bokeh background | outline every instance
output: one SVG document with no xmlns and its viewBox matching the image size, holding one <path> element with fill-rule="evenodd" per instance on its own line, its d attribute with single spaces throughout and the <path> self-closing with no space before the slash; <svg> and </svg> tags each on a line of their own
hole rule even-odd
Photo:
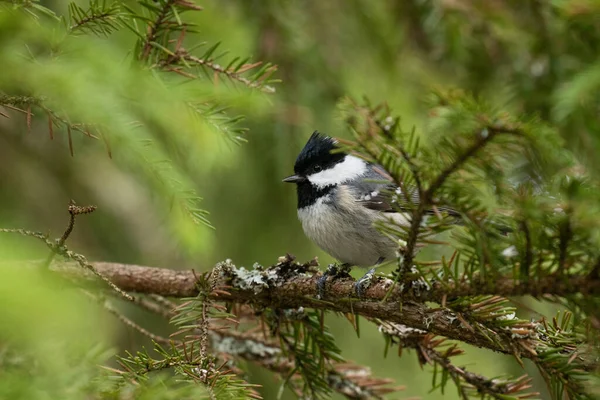
<svg viewBox="0 0 600 400">
<path fill-rule="evenodd" d="M 292 172 L 295 157 L 314 129 L 335 136 L 350 137 L 337 107 L 345 96 L 388 102 L 408 130 L 414 126 L 419 133 L 427 123 L 427 96 L 433 89 L 458 87 L 515 112 L 536 114 L 556 126 L 584 165 L 594 174 L 599 164 L 597 155 L 599 139 L 598 97 L 600 82 L 600 1 L 444 0 L 371 1 L 367 0 L 289 1 L 267 0 L 202 0 L 203 11 L 187 14 L 184 18 L 197 24 L 198 33 L 185 40 L 221 44 L 220 49 L 235 55 L 277 64 L 276 94 L 267 95 L 231 85 L 224 95 L 237 113 L 245 115 L 246 143 L 237 144 L 215 131 L 182 119 L 176 109 L 161 108 L 160 94 L 147 96 L 134 75 L 125 73 L 135 38 L 125 29 L 106 37 L 68 39 L 66 49 L 83 51 L 88 60 L 89 75 L 74 63 L 58 64 L 42 70 L 15 70 L 28 34 L 44 23 L 17 23 L 6 7 L 0 11 L 0 92 L 21 94 L 36 84 L 60 98 L 59 105 L 79 116 L 100 120 L 109 127 L 122 122 L 112 114 L 121 97 L 129 81 L 133 82 L 127 96 L 157 106 L 139 109 L 137 117 L 157 124 L 152 135 L 188 182 L 203 198 L 200 206 L 211 213 L 207 218 L 216 229 L 186 225 L 162 196 L 130 158 L 132 128 L 122 124 L 113 138 L 109 128 L 110 154 L 102 140 L 92 140 L 80 134 L 73 134 L 74 157 L 70 157 L 66 133 L 57 129 L 55 140 L 49 140 L 45 116 L 36 114 L 29 133 L 24 114 L 1 108 L 10 118 L 0 117 L 0 226 L 48 231 L 59 237 L 69 219 L 66 209 L 69 199 L 98 206 L 96 213 L 80 218 L 68 245 L 90 259 L 204 271 L 228 257 L 238 265 L 269 264 L 288 251 L 304 261 L 318 255 L 322 265 L 334 261 L 306 239 L 296 218 L 295 189 L 280 180 Z M 431 374 L 420 370 L 415 355 L 406 351 L 400 359 L 394 353 L 383 359 L 384 340 L 373 327 L 363 324 L 360 340 L 342 318 L 327 318 L 345 358 L 371 366 L 375 375 L 392 378 L 407 388 L 398 397 L 458 398 L 451 386 L 445 395 L 431 391 Z M 120 351 L 149 345 L 148 341 L 125 328 L 92 303 L 83 317 L 68 319 L 63 326 L 95 333 L 94 339 Z M 512 358 L 471 348 L 461 362 L 471 370 L 489 376 L 523 373 Z M 0 247 L 4 258 L 45 258 L 46 250 L 19 237 L 1 236 Z M 263 384 L 264 398 L 274 398 L 280 385 L 270 373 L 250 367 L 251 381 Z M 124 306 L 124 311 L 148 328 L 165 329 L 147 314 Z M 46 301 L 43 294 L 28 292 L 19 308 Z M 34 39 L 46 45 L 63 40 L 56 30 L 48 29 L 45 39 Z M 66 2 L 41 2 L 59 14 L 66 12 Z M 28 286 L 15 275 L 5 289 Z M 91 116 L 76 108 L 75 101 L 97 111 Z M 544 391 L 543 382 L 538 378 L 535 389 Z M 3 322 L 20 320 L 15 314 Z M 29 327 L 18 325 L 17 333 Z"/>
</svg>

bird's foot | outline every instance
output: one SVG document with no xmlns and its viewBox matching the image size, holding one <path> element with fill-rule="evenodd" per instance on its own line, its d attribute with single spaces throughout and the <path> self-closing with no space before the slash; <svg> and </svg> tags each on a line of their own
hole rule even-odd
<svg viewBox="0 0 600 400">
<path fill-rule="evenodd" d="M 357 281 L 355 282 L 354 286 L 355 292 L 358 298 L 362 298 L 369 287 L 371 283 L 375 273 L 375 268 L 371 268 L 364 276 Z"/>
<path fill-rule="evenodd" d="M 317 298 L 321 299 L 324 297 L 325 293 L 327 279 L 332 276 L 333 280 L 343 277 L 351 276 L 349 274 L 350 268 L 351 268 L 349 264 L 343 264 L 339 265 L 335 264 L 329 264 L 326 270 L 323 274 L 317 281 Z"/>
</svg>

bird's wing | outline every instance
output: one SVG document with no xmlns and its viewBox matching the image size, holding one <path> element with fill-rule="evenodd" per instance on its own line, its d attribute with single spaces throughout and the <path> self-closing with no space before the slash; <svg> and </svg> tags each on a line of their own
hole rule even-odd
<svg viewBox="0 0 600 400">
<path fill-rule="evenodd" d="M 352 183 L 353 188 L 355 192 L 356 200 L 363 206 L 370 209 L 385 212 L 396 212 L 403 208 L 399 204 L 394 204 L 396 201 L 394 194 L 400 194 L 400 188 L 394 184 L 391 177 L 380 165 L 373 165 L 362 178 Z M 411 200 L 416 204 L 418 200 L 418 193 L 415 193 L 417 198 Z"/>
<path fill-rule="evenodd" d="M 407 195 L 403 194 L 400 188 L 393 183 L 391 176 L 379 165 L 374 165 L 372 169 L 365 175 L 361 181 L 352 183 L 356 191 L 357 201 L 366 208 L 383 212 L 397 212 L 411 209 L 420 202 L 418 190 L 403 188 L 408 191 Z M 431 209 L 426 210 L 426 214 L 435 214 L 441 212 L 457 217 L 461 215 L 456 211 L 447 207 L 437 207 L 437 210 Z"/>
</svg>

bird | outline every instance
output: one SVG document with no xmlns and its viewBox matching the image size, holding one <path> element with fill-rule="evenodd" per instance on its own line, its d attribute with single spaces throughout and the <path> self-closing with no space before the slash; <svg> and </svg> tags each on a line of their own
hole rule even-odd
<svg viewBox="0 0 600 400">
<path fill-rule="evenodd" d="M 318 281 L 319 294 L 323 292 L 327 277 L 341 270 L 347 273 L 350 266 L 373 267 L 354 285 L 359 298 L 366 280 L 373 276 L 374 268 L 385 261 L 396 259 L 399 246 L 398 240 L 381 233 L 374 224 L 379 221 L 386 221 L 405 226 L 409 226 L 411 209 L 398 203 L 400 197 L 410 199 L 413 203 L 418 204 L 418 191 L 413 191 L 407 196 L 397 196 L 403 193 L 382 166 L 341 151 L 337 140 L 315 130 L 297 157 L 294 166 L 294 174 L 285 178 L 283 182 L 296 184 L 297 194 L 297 213 L 305 235 L 324 251 L 342 263 L 338 270 L 332 264 Z M 454 216 L 459 216 L 457 212 L 448 208 L 443 210 Z M 428 210 L 432 215 L 434 210 Z"/>
</svg>

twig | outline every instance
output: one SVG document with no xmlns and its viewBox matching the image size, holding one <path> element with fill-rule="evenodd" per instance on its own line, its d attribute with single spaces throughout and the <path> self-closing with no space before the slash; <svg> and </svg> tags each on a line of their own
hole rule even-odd
<svg viewBox="0 0 600 400">
<path fill-rule="evenodd" d="M 209 68 L 214 71 L 224 75 L 233 80 L 240 82 L 250 88 L 255 88 L 267 93 L 275 93 L 275 89 L 271 86 L 263 84 L 264 79 L 257 81 L 253 81 L 243 76 L 238 71 L 228 70 L 210 60 L 206 60 L 186 53 L 182 58 L 186 61 Z M 272 66 L 269 74 L 275 71 L 276 66 Z"/>
<path fill-rule="evenodd" d="M 280 347 L 271 341 L 266 341 L 249 332 L 224 331 L 211 331 L 210 335 L 212 348 L 217 352 L 228 356 L 241 358 L 259 365 L 271 371 L 286 376 L 294 370 L 294 361 L 284 358 Z M 379 399 L 386 394 L 392 393 L 404 389 L 401 387 L 390 387 L 392 379 L 382 379 L 371 377 L 371 372 L 368 368 L 349 363 L 337 363 L 328 368 L 326 379 L 330 388 L 350 399 L 374 398 Z"/>
<path fill-rule="evenodd" d="M 167 15 L 171 8 L 178 0 L 167 0 L 162 7 L 156 18 L 149 28 L 145 39 L 142 45 L 142 52 L 140 57 L 143 61 L 148 58 L 153 47 L 152 44 L 156 40 L 158 33 L 166 19 Z"/>
<path fill-rule="evenodd" d="M 482 129 L 477 141 L 457 158 L 453 163 L 444 169 L 425 191 L 422 201 L 429 203 L 437 190 L 443 185 L 450 175 L 456 171 L 468 160 L 472 157 L 488 143 L 494 138 L 497 131 L 488 127 Z"/>
<path fill-rule="evenodd" d="M 508 127 L 490 125 L 485 127 L 476 133 L 477 140 L 467 149 L 450 165 L 444 169 L 422 194 L 419 200 L 419 206 L 412 212 L 411 224 L 409 233 L 403 253 L 403 258 L 399 272 L 401 276 L 408 271 L 412 267 L 421 224 L 426 210 L 431 206 L 436 192 L 446 181 L 451 175 L 455 172 L 466 162 L 489 143 L 493 138 L 499 134 L 521 134 L 520 130 Z"/>
<path fill-rule="evenodd" d="M 89 23 L 92 23 L 97 21 L 101 21 L 110 20 L 110 17 L 115 17 L 114 11 L 110 10 L 97 14 L 93 14 L 83 18 L 79 20 L 76 20 L 74 24 L 69 27 L 69 31 L 72 33 Z"/>
<path fill-rule="evenodd" d="M 175 309 L 177 306 L 177 304 L 170 300 L 162 296 L 154 294 L 151 294 L 147 296 L 156 304 L 162 308 L 165 317 L 172 318 L 175 314 Z"/>
<path fill-rule="evenodd" d="M 406 244 L 402 250 L 403 258 L 398 270 L 399 274 L 396 278 L 402 279 L 408 271 L 412 268 L 415 255 L 415 250 L 419 237 L 419 233 L 426 209 L 428 204 L 424 195 L 419 203 L 418 207 L 413 210 L 411 218 L 411 223 L 410 228 L 406 242 Z"/>
<path fill-rule="evenodd" d="M 148 311 L 158 315 L 168 320 L 170 320 L 174 315 L 173 308 L 174 310 L 175 306 L 171 307 L 166 307 L 158 302 L 149 299 L 145 297 L 139 296 L 133 296 L 133 303 L 137 304 L 142 308 Z"/>
<path fill-rule="evenodd" d="M 89 125 L 84 124 L 70 123 L 66 118 L 62 117 L 57 113 L 49 108 L 43 103 L 46 99 L 28 96 L 20 96 L 0 95 L 0 105 L 5 107 L 25 114 L 29 119 L 36 115 L 31 112 L 31 107 L 39 107 L 47 114 L 49 119 L 48 126 L 50 137 L 53 140 L 54 134 L 52 124 L 55 120 L 61 123 L 69 129 L 80 132 L 89 137 L 94 139 L 98 139 L 98 137 L 90 133 Z M 26 106 L 25 110 L 16 106 Z M 32 122 L 29 120 L 28 125 Z"/>
<path fill-rule="evenodd" d="M 418 170 L 418 168 L 404 147 L 405 146 L 399 146 L 398 148 L 403 158 L 409 167 L 412 173 L 420 198 L 423 194 L 423 188 L 420 176 Z"/>
<path fill-rule="evenodd" d="M 167 344 L 171 344 L 172 340 L 152 333 L 139 325 L 124 315 L 119 311 L 112 306 L 109 302 L 93 294 L 88 291 L 84 291 L 88 296 L 96 301 L 102 305 L 104 309 L 116 317 L 125 325 L 135 330 L 141 334 L 148 337 L 153 341 L 158 343 Z"/>
<path fill-rule="evenodd" d="M 40 240 L 44 242 L 48 246 L 54 246 L 54 244 L 49 240 L 48 235 L 37 232 L 17 228 L 13 229 L 9 228 L 0 228 L 0 232 L 5 233 L 13 233 L 18 234 L 22 236 L 32 237 Z"/>
<path fill-rule="evenodd" d="M 96 210 L 96 206 L 90 205 L 92 206 L 80 207 L 75 204 L 74 200 L 70 200 L 68 208 L 68 211 L 70 215 L 70 219 L 68 225 L 63 234 L 56 244 L 56 248 L 59 248 L 63 246 L 73 230 L 75 222 L 75 217 L 80 214 L 87 214 L 92 212 Z M 47 269 L 57 252 L 53 251 L 49 254 L 44 267 Z"/>
<path fill-rule="evenodd" d="M 102 280 L 112 289 L 119 294 L 125 299 L 129 301 L 134 301 L 131 296 L 116 285 L 104 275 L 97 271 L 95 267 L 87 261 L 84 255 L 68 250 L 64 243 L 70 234 L 73 228 L 74 220 L 75 215 L 92 212 L 96 206 L 80 207 L 71 203 L 69 207 L 71 218 L 68 226 L 61 238 L 54 243 L 49 240 L 47 235 L 36 232 L 29 231 L 21 229 L 12 229 L 0 228 L 0 232 L 7 233 L 14 233 L 35 238 L 44 242 L 51 251 L 51 253 L 43 265 L 47 269 L 50 265 L 55 255 L 57 254 L 76 262 L 81 267 L 87 270 Z"/>
<path fill-rule="evenodd" d="M 81 267 L 90 272 L 94 275 L 99 278 L 113 290 L 122 296 L 121 297 L 129 301 L 133 301 L 132 296 L 127 293 L 117 285 L 111 281 L 111 279 L 107 277 L 96 269 L 92 264 L 88 262 L 86 258 L 82 254 L 75 253 L 69 250 L 64 246 L 57 248 L 53 246 L 52 248 L 56 250 L 57 254 L 74 261 Z"/>
<path fill-rule="evenodd" d="M 502 400 L 506 399 L 506 394 L 514 395 L 518 392 L 531 388 L 531 378 L 526 375 L 521 376 L 514 382 L 506 382 L 496 379 L 491 379 L 475 373 L 467 371 L 465 368 L 459 368 L 452 363 L 447 352 L 451 350 L 455 350 L 459 352 L 455 354 L 457 355 L 463 352 L 455 347 L 448 349 L 444 355 L 440 352 L 428 345 L 420 345 L 419 349 L 427 359 L 439 365 L 449 373 L 456 385 L 460 388 L 462 387 L 461 380 L 467 383 L 475 388 L 479 394 L 486 394 L 495 399 Z M 528 393 L 519 395 L 518 399 L 523 399 L 540 395 L 538 393 Z M 469 400 L 471 397 L 466 394 L 467 393 L 462 391 L 464 400 Z"/>
<path fill-rule="evenodd" d="M 42 99 L 36 97 L 28 96 L 18 96 L 4 95 L 0 95 L 0 104 L 9 108 L 15 109 L 26 114 L 27 114 L 27 110 L 20 109 L 15 106 L 24 106 L 28 107 L 41 105 Z"/>
<path fill-rule="evenodd" d="M 508 394 L 514 395 L 530 388 L 531 379 L 526 375 L 520 377 L 513 381 L 504 381 L 497 379 L 491 379 L 468 371 L 464 368 L 456 367 L 449 358 L 463 354 L 463 351 L 454 344 L 445 346 L 445 339 L 436 337 L 422 330 L 413 329 L 403 325 L 379 321 L 374 321 L 379 324 L 379 330 L 388 337 L 392 344 L 398 344 L 400 351 L 403 347 L 416 349 L 421 364 L 437 364 L 448 372 L 458 389 L 461 396 L 464 400 L 469 400 L 471 397 L 462 382 L 466 382 L 480 394 L 486 394 L 496 399 L 504 400 Z M 521 393 L 518 398 L 523 399 L 538 395 L 538 393 Z M 445 347 L 443 351 L 439 350 L 441 347 Z"/>
</svg>

